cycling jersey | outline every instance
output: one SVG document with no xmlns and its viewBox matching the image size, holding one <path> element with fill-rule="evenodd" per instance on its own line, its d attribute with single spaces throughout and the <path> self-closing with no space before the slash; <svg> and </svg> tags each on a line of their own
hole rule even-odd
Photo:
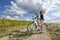
<svg viewBox="0 0 60 40">
<path fill-rule="evenodd" d="M 44 20 L 44 16 L 42 15 L 40 15 L 40 20 Z"/>
<path fill-rule="evenodd" d="M 35 19 L 39 20 L 40 19 L 39 16 L 36 16 Z"/>
</svg>

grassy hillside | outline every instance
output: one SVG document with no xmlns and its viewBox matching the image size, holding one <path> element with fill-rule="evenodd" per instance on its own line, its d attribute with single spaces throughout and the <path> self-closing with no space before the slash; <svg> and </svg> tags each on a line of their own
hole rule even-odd
<svg viewBox="0 0 60 40">
<path fill-rule="evenodd" d="M 18 30 L 25 28 L 26 28 L 26 26 L 31 22 L 29 21 L 23 21 L 11 20 L 0 20 L 0 37 L 10 33 L 13 31 Z"/>
<path fill-rule="evenodd" d="M 4 36 L 11 33 L 13 32 L 11 31 L 15 32 L 13 31 L 20 30 L 26 28 L 29 23 L 32 23 L 29 21 L 23 21 L 11 20 L 0 20 L 0 37 Z M 52 40 L 60 40 L 60 24 L 52 23 L 47 23 L 47 28 L 51 35 Z"/>
<path fill-rule="evenodd" d="M 28 21 L 23 21 L 11 20 L 0 20 L 0 27 L 4 27 L 2 26 L 6 27 L 11 26 L 19 26 L 26 25 L 30 22 Z"/>
</svg>

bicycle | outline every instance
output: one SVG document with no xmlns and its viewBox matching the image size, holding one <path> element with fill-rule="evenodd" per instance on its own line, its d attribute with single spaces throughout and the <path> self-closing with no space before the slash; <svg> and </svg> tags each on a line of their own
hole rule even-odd
<svg viewBox="0 0 60 40">
<path fill-rule="evenodd" d="M 42 25 L 40 25 L 38 26 L 37 20 L 33 20 L 33 22 L 32 23 L 28 24 L 27 29 L 28 32 L 30 32 L 30 34 L 31 34 L 36 31 L 38 32 L 41 33 L 41 30 L 42 30 Z M 46 30 L 46 27 L 44 27 L 44 30 Z M 35 28 L 37 28 L 35 29 Z M 38 29 L 36 30 L 36 29 Z M 38 31 L 38 30 L 40 30 Z M 44 24 L 45 25 L 45 24 Z"/>
</svg>

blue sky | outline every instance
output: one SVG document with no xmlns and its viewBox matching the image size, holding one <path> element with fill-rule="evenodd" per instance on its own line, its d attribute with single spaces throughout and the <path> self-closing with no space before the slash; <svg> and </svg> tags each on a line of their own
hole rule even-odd
<svg viewBox="0 0 60 40">
<path fill-rule="evenodd" d="M 0 19 L 6 18 L 5 19 L 18 20 L 28 20 L 28 21 L 32 20 L 32 16 L 37 12 L 38 14 L 40 10 L 41 11 L 43 9 L 47 10 L 46 11 L 44 15 L 45 22 L 51 22 L 56 23 L 54 22 L 59 23 L 60 21 L 60 0 L 0 0 Z"/>
<path fill-rule="evenodd" d="M 3 7 L 6 5 L 11 5 L 10 1 L 13 1 L 11 0 L 0 0 L 0 11 L 2 11 L 7 8 Z"/>
</svg>

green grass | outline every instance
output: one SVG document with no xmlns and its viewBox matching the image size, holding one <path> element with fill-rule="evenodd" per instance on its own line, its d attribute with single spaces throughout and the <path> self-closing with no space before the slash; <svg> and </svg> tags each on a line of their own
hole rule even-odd
<svg viewBox="0 0 60 40">
<path fill-rule="evenodd" d="M 0 37 L 4 36 L 4 35 L 12 33 L 12 31 L 20 30 L 24 28 L 26 28 L 26 26 L 30 23 L 32 22 L 30 21 L 24 21 L 12 20 L 6 20 L 2 19 L 1 21 L 0 19 Z"/>
<path fill-rule="evenodd" d="M 17 26 L 26 25 L 31 21 L 23 21 L 11 20 L 0 20 L 0 28 L 1 26 L 4 27 L 13 26 Z"/>
</svg>

